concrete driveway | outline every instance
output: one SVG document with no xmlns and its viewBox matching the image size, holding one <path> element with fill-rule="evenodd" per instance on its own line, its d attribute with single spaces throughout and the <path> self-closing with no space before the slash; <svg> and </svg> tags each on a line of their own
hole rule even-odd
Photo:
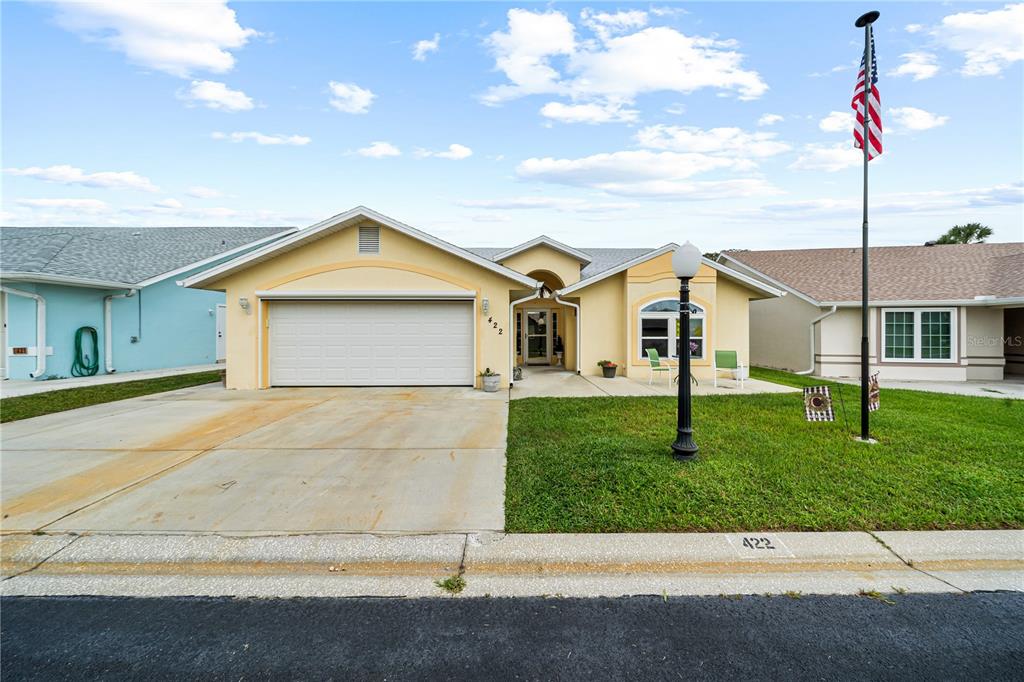
<svg viewBox="0 0 1024 682">
<path fill-rule="evenodd" d="M 158 532 L 264 533 L 334 531 L 400 532 L 502 530 L 508 393 L 489 394 L 460 388 L 317 388 L 228 391 L 218 386 L 203 386 L 4 424 L 0 433 L 0 502 L 3 531 Z"/>
</svg>

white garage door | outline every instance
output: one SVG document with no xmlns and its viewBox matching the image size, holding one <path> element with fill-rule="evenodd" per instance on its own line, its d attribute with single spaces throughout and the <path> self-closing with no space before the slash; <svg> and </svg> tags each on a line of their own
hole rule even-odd
<svg viewBox="0 0 1024 682">
<path fill-rule="evenodd" d="M 473 303 L 466 301 L 275 301 L 269 307 L 270 384 L 277 386 L 315 386 L 342 385 L 360 386 L 417 385 L 473 385 Z"/>
</svg>

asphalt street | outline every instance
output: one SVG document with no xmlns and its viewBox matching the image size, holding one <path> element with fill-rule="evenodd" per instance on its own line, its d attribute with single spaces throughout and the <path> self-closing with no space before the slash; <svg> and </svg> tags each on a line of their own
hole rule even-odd
<svg viewBox="0 0 1024 682">
<path fill-rule="evenodd" d="M 865 596 L 777 596 L 587 599 L 286 599 L 176 598 L 146 599 L 81 597 L 7 598 L 0 603 L 0 672 L 5 682 L 26 679 L 545 679 L 921 679 L 1020 680 L 1024 672 L 1024 593 L 974 593 L 963 595 L 892 595 L 890 604 Z"/>
</svg>

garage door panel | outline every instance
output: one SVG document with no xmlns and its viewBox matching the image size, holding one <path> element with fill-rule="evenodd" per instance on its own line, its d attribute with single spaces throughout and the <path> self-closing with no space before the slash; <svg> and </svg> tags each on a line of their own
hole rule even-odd
<svg viewBox="0 0 1024 682">
<path fill-rule="evenodd" d="M 473 385 L 473 304 L 462 301 L 403 302 L 363 301 L 275 301 L 270 304 L 270 381 L 273 385 Z"/>
</svg>

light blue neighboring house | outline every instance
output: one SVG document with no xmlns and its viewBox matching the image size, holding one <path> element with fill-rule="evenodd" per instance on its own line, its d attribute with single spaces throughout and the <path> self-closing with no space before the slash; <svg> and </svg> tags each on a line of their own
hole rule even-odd
<svg viewBox="0 0 1024 682">
<path fill-rule="evenodd" d="M 76 355 L 76 332 L 83 328 L 95 329 L 98 353 L 92 350 L 92 332 L 87 329 L 79 335 L 79 358 L 99 363 L 98 374 L 171 368 L 215 363 L 224 360 L 223 293 L 180 287 L 178 280 L 296 231 L 289 227 L 174 227 L 170 228 L 4 227 L 0 229 L 0 305 L 3 315 L 2 351 L 4 379 L 42 379 L 71 377 Z"/>
</svg>

